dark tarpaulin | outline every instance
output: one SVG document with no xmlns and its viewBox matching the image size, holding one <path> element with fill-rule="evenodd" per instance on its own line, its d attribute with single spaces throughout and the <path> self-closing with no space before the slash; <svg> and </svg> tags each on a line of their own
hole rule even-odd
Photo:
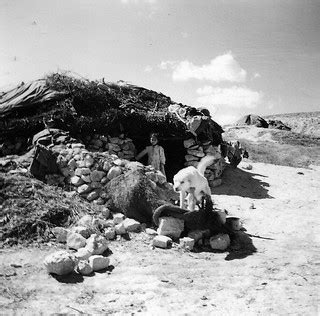
<svg viewBox="0 0 320 316">
<path fill-rule="evenodd" d="M 47 87 L 45 79 L 40 79 L 29 83 L 23 84 L 0 95 L 0 117 L 4 117 L 8 115 L 13 111 L 18 109 L 23 108 L 39 105 L 45 102 L 60 99 L 63 93 L 52 90 Z"/>
</svg>

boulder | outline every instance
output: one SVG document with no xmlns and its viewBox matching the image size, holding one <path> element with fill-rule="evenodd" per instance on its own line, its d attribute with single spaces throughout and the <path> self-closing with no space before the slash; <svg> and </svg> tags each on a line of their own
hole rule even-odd
<svg viewBox="0 0 320 316">
<path fill-rule="evenodd" d="M 127 217 L 132 218 L 142 223 L 152 222 L 152 218 L 153 210 L 162 205 L 171 201 L 171 199 L 178 199 L 179 195 L 170 187 L 164 185 L 160 187 L 158 186 L 152 187 L 150 181 L 144 173 L 143 169 L 136 169 L 134 170 L 130 170 L 108 182 L 105 187 L 106 197 L 106 206 L 114 212 L 122 212 Z"/>
<path fill-rule="evenodd" d="M 116 225 L 124 221 L 125 217 L 125 215 L 121 213 L 116 213 L 114 214 L 113 215 L 113 221 L 115 225 Z"/>
<path fill-rule="evenodd" d="M 94 271 L 99 271 L 103 269 L 105 269 L 109 266 L 109 262 L 110 262 L 109 258 L 99 255 L 94 255 L 89 258 L 89 263 L 93 270 Z"/>
<path fill-rule="evenodd" d="M 115 231 L 117 235 L 122 235 L 127 233 L 127 232 L 124 226 L 123 222 L 120 223 L 115 226 Z"/>
<path fill-rule="evenodd" d="M 58 251 L 54 253 L 47 256 L 44 261 L 44 264 L 46 268 L 48 273 L 53 273 L 59 275 L 66 275 L 72 272 L 76 266 L 76 262 L 75 258 L 71 254 L 66 251 Z"/>
</svg>

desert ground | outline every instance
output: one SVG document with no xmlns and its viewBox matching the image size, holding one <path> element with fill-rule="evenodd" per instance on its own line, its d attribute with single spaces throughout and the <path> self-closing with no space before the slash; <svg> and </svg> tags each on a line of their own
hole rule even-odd
<svg viewBox="0 0 320 316">
<path fill-rule="evenodd" d="M 198 251 L 189 251 L 182 249 L 175 243 L 171 249 L 152 248 L 152 237 L 143 232 L 130 235 L 130 240 L 123 239 L 110 242 L 110 253 L 111 266 L 105 271 L 86 277 L 74 274 L 66 277 L 54 277 L 46 272 L 43 263 L 45 256 L 66 246 L 54 242 L 35 244 L 29 247 L 17 246 L 0 249 L 0 315 L 72 314 L 155 315 L 319 315 L 320 297 L 319 293 L 320 275 L 319 229 L 320 193 L 320 168 L 315 166 L 308 169 L 288 167 L 247 161 L 242 161 L 237 169 L 226 168 L 223 178 L 223 184 L 213 190 L 213 198 L 218 207 L 226 209 L 230 215 L 239 217 L 246 232 L 242 250 L 232 249 L 226 252 Z M 252 170 L 247 170 L 248 164 L 252 164 Z"/>
</svg>

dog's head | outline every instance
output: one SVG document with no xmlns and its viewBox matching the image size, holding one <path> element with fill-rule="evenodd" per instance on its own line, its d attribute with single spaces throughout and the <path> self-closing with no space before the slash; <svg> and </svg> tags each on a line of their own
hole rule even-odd
<svg viewBox="0 0 320 316">
<path fill-rule="evenodd" d="M 191 185 L 191 180 L 192 174 L 188 168 L 187 168 L 180 170 L 173 178 L 173 187 L 176 192 L 181 191 L 189 192 Z"/>
</svg>

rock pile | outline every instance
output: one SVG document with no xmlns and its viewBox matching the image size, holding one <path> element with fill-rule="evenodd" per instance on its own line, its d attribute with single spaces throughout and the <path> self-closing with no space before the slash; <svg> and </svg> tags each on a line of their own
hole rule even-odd
<svg viewBox="0 0 320 316">
<path fill-rule="evenodd" d="M 109 154 L 113 154 L 117 155 L 120 159 L 132 160 L 135 156 L 136 150 L 134 145 L 132 139 L 124 136 L 124 134 L 119 135 L 119 137 L 113 137 L 96 134 L 91 136 L 87 136 L 84 140 L 84 142 L 89 151 L 100 152 L 109 152 Z"/>
<path fill-rule="evenodd" d="M 130 232 L 139 232 L 141 229 L 141 224 L 133 219 L 127 218 L 122 214 L 114 214 L 110 220 L 110 212 L 107 208 L 103 207 L 99 216 L 84 215 L 77 223 L 77 225 L 69 229 L 61 227 L 56 227 L 52 229 L 52 233 L 56 238 L 56 242 L 65 243 L 67 250 L 59 251 L 49 255 L 45 258 L 44 263 L 48 273 L 53 273 L 59 275 L 65 275 L 75 271 L 83 275 L 89 275 L 93 272 L 108 268 L 110 264 L 110 260 L 107 254 L 109 247 L 109 241 L 116 239 L 117 236 L 126 234 Z"/>
<path fill-rule="evenodd" d="M 192 166 L 196 167 L 201 159 L 202 158 L 207 155 L 212 155 L 216 157 L 216 158 L 213 164 L 206 169 L 205 176 L 208 181 L 211 188 L 221 185 L 221 178 L 223 171 L 225 167 L 225 159 L 222 157 L 220 148 L 218 145 L 217 147 L 212 145 L 211 142 L 201 143 L 197 142 L 194 138 L 190 138 L 184 141 L 184 146 L 187 152 L 185 156 L 185 166 Z"/>
</svg>

